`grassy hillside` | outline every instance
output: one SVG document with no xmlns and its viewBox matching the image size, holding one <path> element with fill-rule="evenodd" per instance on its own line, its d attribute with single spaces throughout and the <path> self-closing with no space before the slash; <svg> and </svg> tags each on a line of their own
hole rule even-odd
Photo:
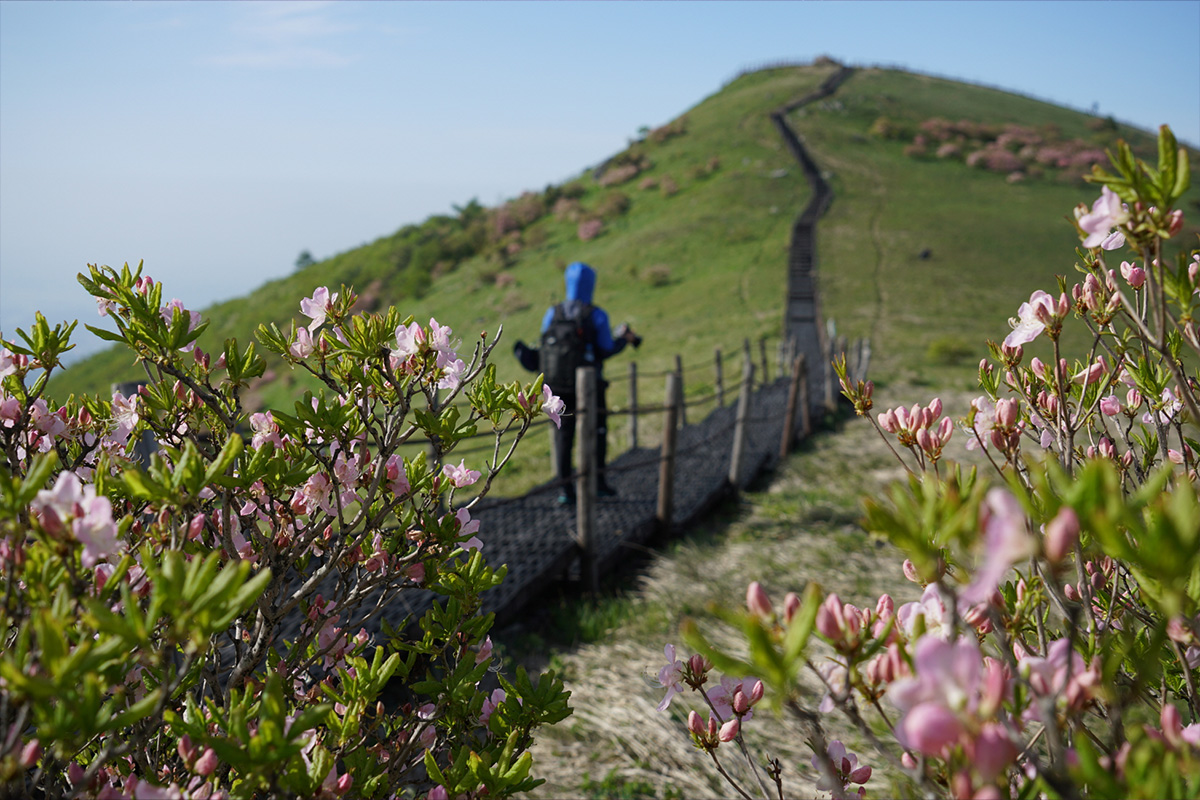
<svg viewBox="0 0 1200 800">
<path fill-rule="evenodd" d="M 565 185 L 528 193 L 500 208 L 486 210 L 473 202 L 265 285 L 246 297 L 203 310 L 214 321 L 201 346 L 208 350 L 230 335 L 246 341 L 259 322 L 287 323 L 298 315 L 299 300 L 318 286 L 354 285 L 367 309 L 395 304 L 404 312 L 450 324 L 466 344 L 503 324 L 506 336 L 496 361 L 504 380 L 523 375 L 507 351 L 518 338 L 535 342 L 542 313 L 562 295 L 561 270 L 572 260 L 588 261 L 599 270 L 597 302 L 645 336 L 643 348 L 610 364 L 609 375 L 624 374 L 626 358 L 636 358 L 643 372 L 661 372 L 683 353 L 690 394 L 706 393 L 713 347 L 735 348 L 744 337 L 778 337 L 782 324 L 786 253 L 793 217 L 808 199 L 808 186 L 766 117 L 769 111 L 811 90 L 837 67 L 821 64 L 746 74 L 611 160 L 602 180 L 589 171 Z M 881 116 L 895 129 L 912 131 L 930 117 L 1038 126 L 1103 147 L 1119 133 L 1149 154 L 1150 138 L 1141 132 L 1100 127 L 1085 115 L 998 91 L 893 71 L 869 70 L 857 72 L 834 97 L 794 113 L 790 120 L 829 174 L 837 196 L 819 231 L 819 278 L 825 315 L 851 336 L 871 336 L 876 380 L 931 380 L 964 375 L 963 366 L 983 355 L 982 340 L 1004 336 L 1007 319 L 1035 286 L 1052 289 L 1054 275 L 1072 273 L 1062 255 L 1078 240 L 1063 218 L 1078 201 L 1091 202 L 1097 191 L 1055 170 L 1020 183 L 952 159 L 910 157 L 903 138 L 877 135 Z M 142 377 L 125 352 L 108 351 L 73 366 L 52 385 L 52 393 L 104 392 L 112 381 Z M 248 407 L 288 408 L 308 385 L 291 372 L 272 369 L 248 400 Z M 543 436 L 501 491 L 516 491 L 546 478 Z M 602 233 L 587 242 L 580 239 L 581 223 L 601 219 Z M 661 396 L 661 378 L 640 389 L 650 403 Z M 637 173 L 624 182 L 608 186 L 619 171 Z M 625 446 L 615 423 L 613 452 Z M 614 388 L 610 403 L 620 404 L 624 389 Z"/>
</svg>

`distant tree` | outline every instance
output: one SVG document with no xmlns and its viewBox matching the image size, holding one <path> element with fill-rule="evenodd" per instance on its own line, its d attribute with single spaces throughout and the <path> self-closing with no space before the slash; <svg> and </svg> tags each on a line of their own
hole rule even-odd
<svg viewBox="0 0 1200 800">
<path fill-rule="evenodd" d="M 298 256 L 295 263 L 295 267 L 297 271 L 304 269 L 316 263 L 316 261 L 309 250 L 305 249 Z"/>
</svg>

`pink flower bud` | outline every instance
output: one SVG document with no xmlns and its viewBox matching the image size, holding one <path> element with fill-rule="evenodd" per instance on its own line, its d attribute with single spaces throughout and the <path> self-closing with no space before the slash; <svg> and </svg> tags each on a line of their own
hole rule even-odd
<svg viewBox="0 0 1200 800">
<path fill-rule="evenodd" d="M 183 734 L 177 746 L 177 752 L 179 756 L 187 766 L 191 766 L 195 759 L 198 751 L 187 734 Z"/>
<path fill-rule="evenodd" d="M 845 627 L 845 622 L 841 602 L 836 593 L 831 593 L 820 606 L 817 612 L 815 623 L 816 630 L 824 637 L 834 642 L 838 642 L 842 639 Z"/>
<path fill-rule="evenodd" d="M 1063 506 L 1056 516 L 1046 525 L 1045 534 L 1045 554 L 1048 561 L 1053 565 L 1060 564 L 1074 548 L 1080 533 L 1080 524 L 1076 512 L 1070 506 Z"/>
<path fill-rule="evenodd" d="M 688 730 L 695 735 L 699 737 L 703 737 L 705 733 L 705 726 L 699 714 L 692 709 L 688 714 L 687 723 Z"/>
<path fill-rule="evenodd" d="M 735 739 L 739 733 L 740 727 L 739 721 L 735 718 L 724 723 L 720 728 L 718 735 L 718 739 L 722 742 L 729 742 Z"/>
<path fill-rule="evenodd" d="M 920 584 L 921 580 L 918 572 L 913 562 L 909 559 L 905 559 L 902 566 L 904 576 L 910 581 L 914 583 Z"/>
<path fill-rule="evenodd" d="M 731 703 L 733 711 L 738 715 L 743 715 L 749 710 L 750 706 L 749 700 L 743 691 L 739 688 L 734 692 Z"/>
<path fill-rule="evenodd" d="M 1045 364 L 1039 358 L 1035 357 L 1030 361 L 1030 367 L 1034 374 L 1040 379 L 1045 380 L 1046 376 Z"/>
<path fill-rule="evenodd" d="M 749 611 L 757 616 L 766 618 L 773 614 L 773 609 L 769 598 L 759 582 L 755 581 L 750 584 L 747 590 L 746 601 Z"/>
<path fill-rule="evenodd" d="M 1016 423 L 1019 410 L 1019 401 L 1009 398 L 1002 398 L 996 401 L 995 411 L 997 424 L 1004 428 L 1012 428 Z"/>
<path fill-rule="evenodd" d="M 784 618 L 785 624 L 790 624 L 795 615 L 799 610 L 801 606 L 801 600 L 795 592 L 790 592 L 785 595 L 784 606 Z"/>
<path fill-rule="evenodd" d="M 755 679 L 749 690 L 748 698 L 751 705 L 757 704 L 763 697 L 765 689 L 764 685 L 761 680 Z"/>
<path fill-rule="evenodd" d="M 1177 209 L 1169 214 L 1167 220 L 1168 229 L 1167 227 L 1168 236 L 1175 236 L 1182 230 L 1183 224 L 1183 213 L 1181 209 Z"/>
<path fill-rule="evenodd" d="M 345 773 L 338 778 L 334 790 L 336 794 L 341 795 L 349 791 L 353 783 L 353 779 L 351 774 Z"/>
<path fill-rule="evenodd" d="M 895 434 L 899 428 L 895 410 L 889 409 L 879 414 L 877 418 L 880 426 L 886 432 Z"/>
<path fill-rule="evenodd" d="M 21 750 L 20 759 L 20 766 L 25 769 L 30 769 L 34 767 L 41 756 L 42 752 L 39 740 L 36 737 L 25 744 Z"/>
<path fill-rule="evenodd" d="M 1115 395 L 1110 395 L 1101 399 L 1099 406 L 1102 413 L 1107 416 L 1114 416 L 1120 413 L 1121 407 L 1119 400 Z"/>
<path fill-rule="evenodd" d="M 922 450 L 931 455 L 935 449 L 934 441 L 932 436 L 926 428 L 920 428 L 916 434 L 916 440 L 917 444 Z"/>
<path fill-rule="evenodd" d="M 941 415 L 943 406 L 942 402 L 939 397 L 935 397 L 926 408 L 932 416 L 932 419 L 935 419 Z"/>
<path fill-rule="evenodd" d="M 215 752 L 212 748 L 207 748 L 201 756 L 195 761 L 194 770 L 198 775 L 205 777 L 212 774 L 218 764 L 218 759 Z"/>
<path fill-rule="evenodd" d="M 949 417 L 944 417 L 939 424 L 937 434 L 940 445 L 944 445 L 949 441 L 953 434 L 954 429 L 953 422 Z"/>
</svg>

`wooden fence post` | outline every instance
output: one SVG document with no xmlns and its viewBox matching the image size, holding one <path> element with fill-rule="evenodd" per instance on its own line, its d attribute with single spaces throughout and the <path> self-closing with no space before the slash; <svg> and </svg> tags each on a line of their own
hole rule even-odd
<svg viewBox="0 0 1200 800">
<path fill-rule="evenodd" d="M 823 375 L 823 389 L 824 393 L 823 402 L 826 412 L 832 412 L 836 410 L 836 404 L 834 387 L 836 380 L 832 365 L 837 341 L 832 336 L 826 339 L 826 348 L 824 356 Z"/>
<path fill-rule="evenodd" d="M 797 408 L 799 397 L 799 387 L 803 362 L 798 358 L 792 362 L 792 371 L 782 438 L 780 446 L 780 459 L 785 458 L 789 453 L 795 440 L 795 425 Z"/>
<path fill-rule="evenodd" d="M 718 407 L 724 407 L 724 393 L 723 372 L 722 353 L 720 347 L 716 347 L 714 356 L 715 364 L 715 382 Z"/>
<path fill-rule="evenodd" d="M 759 343 L 761 367 L 762 369 L 762 382 L 764 385 L 770 382 L 766 344 L 766 337 L 761 337 Z"/>
<path fill-rule="evenodd" d="M 678 376 L 670 372 L 667 377 L 664 403 L 665 407 L 662 445 L 660 459 L 658 502 L 656 516 L 657 524 L 660 531 L 666 531 L 670 528 L 673 509 L 673 491 L 676 451 L 678 406 L 680 395 L 677 385 Z"/>
<path fill-rule="evenodd" d="M 735 427 L 728 480 L 730 484 L 736 488 L 740 487 L 740 477 L 745 450 L 746 424 L 748 416 L 754 376 L 754 366 L 752 361 L 747 360 L 744 366 L 742 384 L 737 407 Z"/>
<path fill-rule="evenodd" d="M 790 359 L 788 359 L 786 354 L 787 344 L 786 340 L 781 338 L 777 345 L 776 352 L 777 373 L 783 376 L 786 365 L 790 363 Z"/>
<path fill-rule="evenodd" d="M 577 400 L 576 415 L 579 460 L 576 480 L 577 542 L 580 549 L 581 580 L 586 591 L 595 592 L 598 587 L 598 575 L 595 554 L 595 502 L 597 487 L 596 442 L 597 432 L 596 393 L 596 375 L 593 367 L 579 367 L 576 372 L 576 394 Z"/>
<path fill-rule="evenodd" d="M 638 445 L 638 409 L 637 386 L 637 366 L 635 361 L 631 361 L 629 365 L 629 427 L 630 449 L 637 449 Z"/>
<path fill-rule="evenodd" d="M 675 372 L 678 376 L 677 391 L 679 395 L 678 401 L 679 417 L 680 424 L 687 425 L 686 410 L 686 405 L 683 401 L 684 388 L 683 369 L 682 358 L 680 354 L 675 354 Z"/>
<path fill-rule="evenodd" d="M 743 381 L 745 381 L 747 372 L 744 365 L 753 364 L 752 350 L 749 338 L 744 338 L 743 343 Z M 753 377 L 753 370 L 750 370 L 749 374 Z"/>
<path fill-rule="evenodd" d="M 143 468 L 149 468 L 151 455 L 157 452 L 159 448 L 158 443 L 152 432 L 146 430 L 134 446 L 133 457 Z M 140 380 L 136 381 L 113 383 L 110 387 L 110 394 L 119 393 L 127 397 L 138 395 L 141 387 L 148 385 L 147 381 Z"/>
</svg>

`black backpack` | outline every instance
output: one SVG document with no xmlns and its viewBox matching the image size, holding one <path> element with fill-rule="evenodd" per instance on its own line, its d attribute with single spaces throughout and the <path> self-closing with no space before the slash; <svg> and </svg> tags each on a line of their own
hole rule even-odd
<svg viewBox="0 0 1200 800">
<path fill-rule="evenodd" d="M 547 384 L 558 394 L 575 394 L 576 368 L 586 365 L 586 348 L 591 339 L 591 321 L 592 305 L 572 302 L 555 305 L 552 320 L 542 335 L 539 350 L 539 365 Z"/>
</svg>

